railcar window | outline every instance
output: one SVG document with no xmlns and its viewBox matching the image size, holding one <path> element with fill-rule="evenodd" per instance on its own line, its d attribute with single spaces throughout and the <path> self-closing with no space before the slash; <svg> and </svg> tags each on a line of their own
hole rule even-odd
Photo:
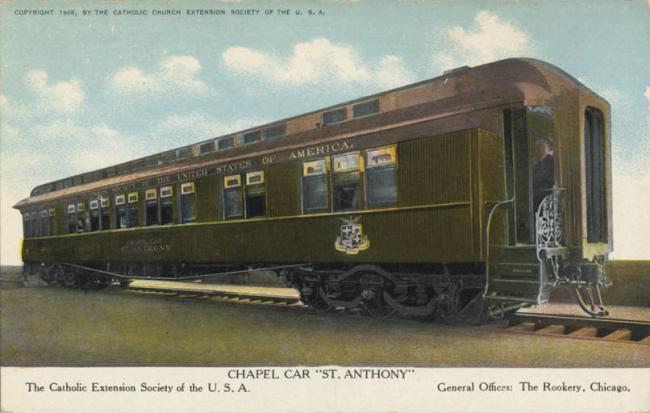
<svg viewBox="0 0 650 413">
<path fill-rule="evenodd" d="M 89 231 L 92 232 L 100 230 L 100 217 L 99 202 L 97 199 L 89 200 L 89 207 L 90 211 L 89 212 L 90 218 L 89 223 L 90 223 L 89 227 Z"/>
<path fill-rule="evenodd" d="M 138 227 L 139 223 L 138 215 L 139 211 L 138 205 L 139 197 L 139 192 L 133 192 L 128 194 L 127 201 L 127 210 L 128 228 Z"/>
<path fill-rule="evenodd" d="M 302 188 L 302 204 L 304 213 L 324 212 L 329 210 L 328 199 L 329 201 L 328 168 L 330 160 L 329 157 L 323 159 L 304 162 L 303 165 Z"/>
<path fill-rule="evenodd" d="M 46 236 L 50 235 L 49 232 L 49 224 L 48 211 L 46 210 L 42 210 L 39 215 L 40 217 L 40 235 L 42 236 Z"/>
<path fill-rule="evenodd" d="M 64 188 L 64 182 L 62 181 L 58 181 L 56 182 L 55 183 L 55 190 L 60 190 Z"/>
<path fill-rule="evenodd" d="M 366 162 L 366 180 L 367 202 L 368 207 L 382 207 L 394 205 L 397 201 L 396 174 L 396 146 L 392 146 L 367 151 Z"/>
<path fill-rule="evenodd" d="M 80 175 L 76 176 L 72 177 L 73 183 L 74 186 L 81 185 L 83 183 L 82 176 Z"/>
<path fill-rule="evenodd" d="M 107 178 L 110 178 L 117 175 L 117 168 L 115 167 L 110 167 L 105 169 L 105 174 Z"/>
<path fill-rule="evenodd" d="M 160 221 L 161 225 L 166 225 L 174 223 L 173 202 L 173 193 L 172 186 L 166 186 L 160 188 Z"/>
<path fill-rule="evenodd" d="M 261 141 L 262 139 L 261 135 L 261 131 L 257 130 L 257 131 L 250 132 L 243 135 L 242 142 L 244 145 L 256 143 Z"/>
<path fill-rule="evenodd" d="M 149 168 L 150 167 L 154 167 L 159 165 L 159 160 L 158 156 L 150 156 L 152 157 L 145 158 L 144 161 L 145 167 Z"/>
<path fill-rule="evenodd" d="M 116 213 L 115 228 L 121 229 L 128 228 L 128 211 L 127 209 L 125 196 L 124 194 L 115 196 Z"/>
<path fill-rule="evenodd" d="M 225 219 L 232 219 L 243 218 L 243 213 L 241 179 L 241 175 L 224 176 L 224 191 L 223 195 L 224 201 L 224 213 Z"/>
<path fill-rule="evenodd" d="M 215 149 L 215 147 L 214 142 L 210 142 L 202 144 L 199 147 L 199 154 L 201 155 L 209 153 L 214 151 Z"/>
<path fill-rule="evenodd" d="M 130 168 L 131 172 L 135 172 L 144 169 L 145 166 L 144 161 L 143 159 L 136 159 L 138 160 L 131 161 L 130 164 Z"/>
<path fill-rule="evenodd" d="M 82 202 L 77 204 L 77 225 L 76 232 L 81 233 L 83 233 L 86 229 L 86 209 L 85 204 Z"/>
<path fill-rule="evenodd" d="M 285 134 L 286 129 L 286 125 L 285 124 L 281 124 L 281 125 L 272 126 L 265 129 L 264 132 L 264 139 L 270 140 L 275 139 Z"/>
<path fill-rule="evenodd" d="M 233 136 L 228 138 L 224 138 L 219 140 L 217 144 L 218 150 L 224 150 L 230 148 L 234 146 L 234 140 Z"/>
<path fill-rule="evenodd" d="M 341 122 L 345 120 L 347 116 L 347 112 L 346 108 L 339 109 L 323 113 L 322 117 L 323 125 L 328 125 Z"/>
<path fill-rule="evenodd" d="M 195 201 L 195 186 L 193 182 L 189 183 L 185 183 L 181 184 L 180 201 L 181 219 L 181 223 L 183 224 L 195 222 L 196 218 Z"/>
<path fill-rule="evenodd" d="M 363 199 L 361 172 L 361 165 L 359 153 L 356 152 L 333 157 L 333 211 L 340 211 L 356 210 L 361 208 Z"/>
<path fill-rule="evenodd" d="M 23 230 L 24 238 L 32 237 L 31 236 L 31 230 L 30 213 L 26 211 L 23 215 Z"/>
<path fill-rule="evenodd" d="M 374 100 L 367 102 L 361 103 L 353 106 L 353 116 L 354 118 L 366 116 L 380 112 L 379 111 L 379 100 Z"/>
<path fill-rule="evenodd" d="M 264 171 L 255 171 L 246 173 L 246 178 L 245 199 L 246 204 L 245 209 L 247 218 L 252 218 L 266 215 L 266 203 L 264 179 Z"/>
<path fill-rule="evenodd" d="M 584 117 L 585 162 L 586 182 L 586 203 L 587 225 L 587 239 L 589 243 L 602 242 L 607 242 L 607 229 L 605 175 L 606 160 L 605 159 L 605 136 L 603 115 L 601 111 L 593 107 L 589 107 L 585 110 Z"/>
<path fill-rule="evenodd" d="M 101 218 L 100 223 L 100 229 L 104 230 L 108 230 L 111 228 L 110 211 L 110 199 L 107 197 L 101 197 L 100 202 L 100 214 Z"/>
<path fill-rule="evenodd" d="M 181 160 L 189 158 L 191 154 L 191 149 L 189 148 L 181 148 L 176 151 L 176 156 L 178 160 Z"/>
<path fill-rule="evenodd" d="M 93 182 L 93 173 L 91 172 L 92 173 L 87 173 L 82 176 L 82 179 L 83 183 L 88 183 Z"/>
<path fill-rule="evenodd" d="M 68 234 L 76 233 L 77 225 L 76 208 L 74 204 L 67 205 L 67 210 L 65 216 L 65 226 Z"/>
<path fill-rule="evenodd" d="M 149 189 L 145 191 L 145 226 L 159 225 L 157 189 Z"/>
<path fill-rule="evenodd" d="M 160 160 L 162 163 L 163 164 L 169 164 L 174 162 L 176 158 L 176 154 L 174 151 L 170 151 L 162 154 Z"/>
<path fill-rule="evenodd" d="M 130 164 L 126 163 L 127 164 L 122 164 L 117 166 L 117 171 L 118 175 L 125 175 L 131 173 Z"/>
<path fill-rule="evenodd" d="M 55 210 L 56 209 L 52 208 L 48 210 L 49 228 L 49 235 L 56 235 L 57 231 L 55 223 Z"/>
<path fill-rule="evenodd" d="M 38 213 L 34 211 L 30 213 L 30 220 L 32 227 L 32 236 L 36 237 L 41 235 L 40 234 L 40 221 L 38 217 Z"/>
</svg>

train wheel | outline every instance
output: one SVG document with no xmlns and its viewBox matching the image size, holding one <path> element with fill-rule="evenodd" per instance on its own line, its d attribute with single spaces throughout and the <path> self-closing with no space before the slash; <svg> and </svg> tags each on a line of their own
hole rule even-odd
<svg viewBox="0 0 650 413">
<path fill-rule="evenodd" d="M 111 282 L 111 278 L 106 276 L 93 274 L 86 274 L 82 283 L 83 288 L 88 289 L 95 289 L 97 290 L 105 288 L 109 286 Z"/>
<path fill-rule="evenodd" d="M 58 282 L 60 277 L 63 272 L 63 267 L 59 264 L 54 264 L 44 269 L 45 270 L 41 274 L 41 278 L 49 285 L 54 285 Z"/>
<path fill-rule="evenodd" d="M 395 314 L 396 310 L 381 300 L 372 300 L 370 301 L 363 301 L 363 308 L 365 313 L 374 318 L 388 318 Z"/>
<path fill-rule="evenodd" d="M 61 284 L 66 287 L 70 288 L 74 288 L 78 286 L 79 282 L 79 278 L 77 274 L 71 271 L 62 271 L 59 275 L 58 279 Z"/>
</svg>

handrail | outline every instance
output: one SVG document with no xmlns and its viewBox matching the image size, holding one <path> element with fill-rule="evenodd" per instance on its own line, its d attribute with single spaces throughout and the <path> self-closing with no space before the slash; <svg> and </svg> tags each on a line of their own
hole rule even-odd
<svg viewBox="0 0 650 413">
<path fill-rule="evenodd" d="M 497 203 L 493 206 L 488 216 L 488 219 L 486 227 L 486 240 L 485 244 L 486 258 L 486 281 L 485 288 L 483 294 L 483 298 L 486 298 L 489 285 L 490 275 L 490 247 L 491 229 L 492 219 L 495 212 L 498 208 L 504 205 L 514 203 L 514 197 L 508 200 L 504 200 Z"/>
</svg>

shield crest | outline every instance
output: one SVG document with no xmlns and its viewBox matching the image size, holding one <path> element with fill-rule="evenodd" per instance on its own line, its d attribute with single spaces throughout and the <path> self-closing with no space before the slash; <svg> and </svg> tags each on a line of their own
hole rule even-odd
<svg viewBox="0 0 650 413">
<path fill-rule="evenodd" d="M 369 249 L 369 241 L 367 236 L 363 234 L 363 228 L 360 222 L 360 217 L 345 219 L 341 219 L 342 223 L 339 229 L 339 235 L 336 240 L 335 247 L 338 251 L 344 252 L 349 255 L 355 255 L 364 250 Z"/>
</svg>

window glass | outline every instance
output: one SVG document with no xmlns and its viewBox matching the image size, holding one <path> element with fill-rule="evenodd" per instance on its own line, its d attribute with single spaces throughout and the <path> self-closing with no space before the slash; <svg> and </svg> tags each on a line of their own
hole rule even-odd
<svg viewBox="0 0 650 413">
<path fill-rule="evenodd" d="M 101 218 L 100 227 L 103 230 L 108 230 L 111 228 L 110 221 L 110 199 L 107 197 L 101 197 L 100 202 L 100 214 Z"/>
<path fill-rule="evenodd" d="M 234 140 L 233 136 L 228 138 L 224 138 L 219 140 L 217 144 L 217 146 L 218 150 L 222 150 L 230 148 L 234 146 Z"/>
<path fill-rule="evenodd" d="M 335 110 L 323 113 L 323 125 L 327 125 L 344 121 L 346 118 L 346 114 L 347 112 L 345 107 L 341 109 Z"/>
<path fill-rule="evenodd" d="M 149 189 L 145 191 L 145 226 L 159 225 L 157 190 L 155 189 Z"/>
<path fill-rule="evenodd" d="M 40 216 L 41 236 L 49 236 L 50 234 L 50 228 L 49 224 L 50 222 L 47 209 L 40 212 Z"/>
<path fill-rule="evenodd" d="M 185 183 L 181 185 L 180 205 L 181 213 L 181 223 L 183 224 L 195 222 L 196 218 L 195 203 L 195 188 L 194 183 Z"/>
<path fill-rule="evenodd" d="M 603 113 L 596 108 L 588 107 L 584 113 L 584 136 L 585 158 L 586 190 L 587 239 L 588 243 L 607 242 L 608 238 L 607 228 L 606 181 L 605 123 Z"/>
<path fill-rule="evenodd" d="M 285 124 L 281 124 L 281 125 L 272 126 L 265 129 L 264 134 L 264 138 L 268 140 L 276 139 L 277 138 L 285 134 L 286 126 Z"/>
<path fill-rule="evenodd" d="M 120 229 L 128 228 L 127 209 L 125 195 L 117 195 L 115 198 L 116 211 L 115 228 Z"/>
<path fill-rule="evenodd" d="M 191 149 L 189 148 L 181 148 L 176 151 L 176 157 L 178 160 L 182 160 L 190 157 L 191 153 Z"/>
<path fill-rule="evenodd" d="M 126 163 L 125 164 L 121 164 L 117 166 L 117 174 L 120 175 L 125 175 L 131 173 L 130 164 Z"/>
<path fill-rule="evenodd" d="M 24 230 L 24 237 L 26 238 L 31 237 L 31 227 L 30 214 L 29 212 L 25 212 L 23 216 Z"/>
<path fill-rule="evenodd" d="M 333 176 L 333 211 L 339 211 L 356 210 L 362 208 L 363 193 L 359 157 L 359 153 L 352 153 L 334 157 L 333 158 L 334 171 Z"/>
<path fill-rule="evenodd" d="M 169 164 L 174 162 L 176 157 L 176 153 L 173 151 L 169 151 L 164 153 L 160 156 L 160 160 L 161 164 Z"/>
<path fill-rule="evenodd" d="M 99 201 L 96 199 L 93 200 L 90 200 L 89 205 L 89 213 L 90 217 L 89 222 L 89 231 L 92 232 L 100 230 L 100 218 Z"/>
<path fill-rule="evenodd" d="M 48 211 L 49 223 L 49 234 L 52 235 L 56 235 L 57 232 L 55 222 L 55 209 L 51 207 Z"/>
<path fill-rule="evenodd" d="M 264 171 L 255 171 L 246 173 L 246 214 L 247 218 L 252 218 L 266 215 L 265 189 L 264 182 Z"/>
<path fill-rule="evenodd" d="M 32 236 L 33 236 L 37 237 L 41 235 L 40 222 L 39 216 L 37 212 L 31 212 L 30 215 L 30 220 L 32 227 Z"/>
<path fill-rule="evenodd" d="M 127 217 L 128 221 L 127 228 L 131 228 L 139 226 L 139 218 L 138 216 L 139 210 L 138 206 L 139 196 L 138 192 L 128 193 L 127 200 Z"/>
<path fill-rule="evenodd" d="M 361 103 L 353 106 L 353 117 L 360 117 L 369 115 L 374 114 L 379 112 L 379 100 L 374 100 L 367 102 Z"/>
<path fill-rule="evenodd" d="M 77 222 L 76 231 L 77 233 L 81 233 L 85 232 L 86 228 L 86 211 L 85 204 L 83 203 L 78 203 L 77 206 L 77 216 L 76 214 Z"/>
<path fill-rule="evenodd" d="M 396 147 L 392 146 L 367 151 L 366 170 L 366 179 L 367 203 L 368 207 L 381 207 L 395 205 L 397 201 L 396 174 Z"/>
<path fill-rule="evenodd" d="M 261 131 L 257 130 L 259 131 L 255 131 L 244 134 L 242 139 L 242 143 L 246 145 L 246 144 L 250 144 L 260 142 L 261 140 Z"/>
<path fill-rule="evenodd" d="M 173 203 L 173 193 L 172 186 L 166 186 L 160 188 L 160 208 L 161 212 L 160 217 L 160 223 L 163 225 L 171 224 L 174 222 Z"/>
<path fill-rule="evenodd" d="M 76 215 L 76 208 L 74 204 L 67 205 L 66 215 L 64 216 L 65 220 L 65 224 L 66 232 L 69 234 L 75 233 L 77 228 Z"/>
<path fill-rule="evenodd" d="M 203 155 L 213 151 L 215 150 L 214 142 L 210 142 L 202 144 L 199 147 L 199 154 Z"/>
<path fill-rule="evenodd" d="M 329 158 L 305 162 L 303 164 L 302 192 L 303 212 L 308 213 L 327 211 L 329 195 L 328 186 L 328 168 Z"/>
<path fill-rule="evenodd" d="M 225 219 L 232 219 L 243 218 L 243 204 L 242 199 L 241 176 L 239 175 L 224 176 L 224 213 Z"/>
</svg>

